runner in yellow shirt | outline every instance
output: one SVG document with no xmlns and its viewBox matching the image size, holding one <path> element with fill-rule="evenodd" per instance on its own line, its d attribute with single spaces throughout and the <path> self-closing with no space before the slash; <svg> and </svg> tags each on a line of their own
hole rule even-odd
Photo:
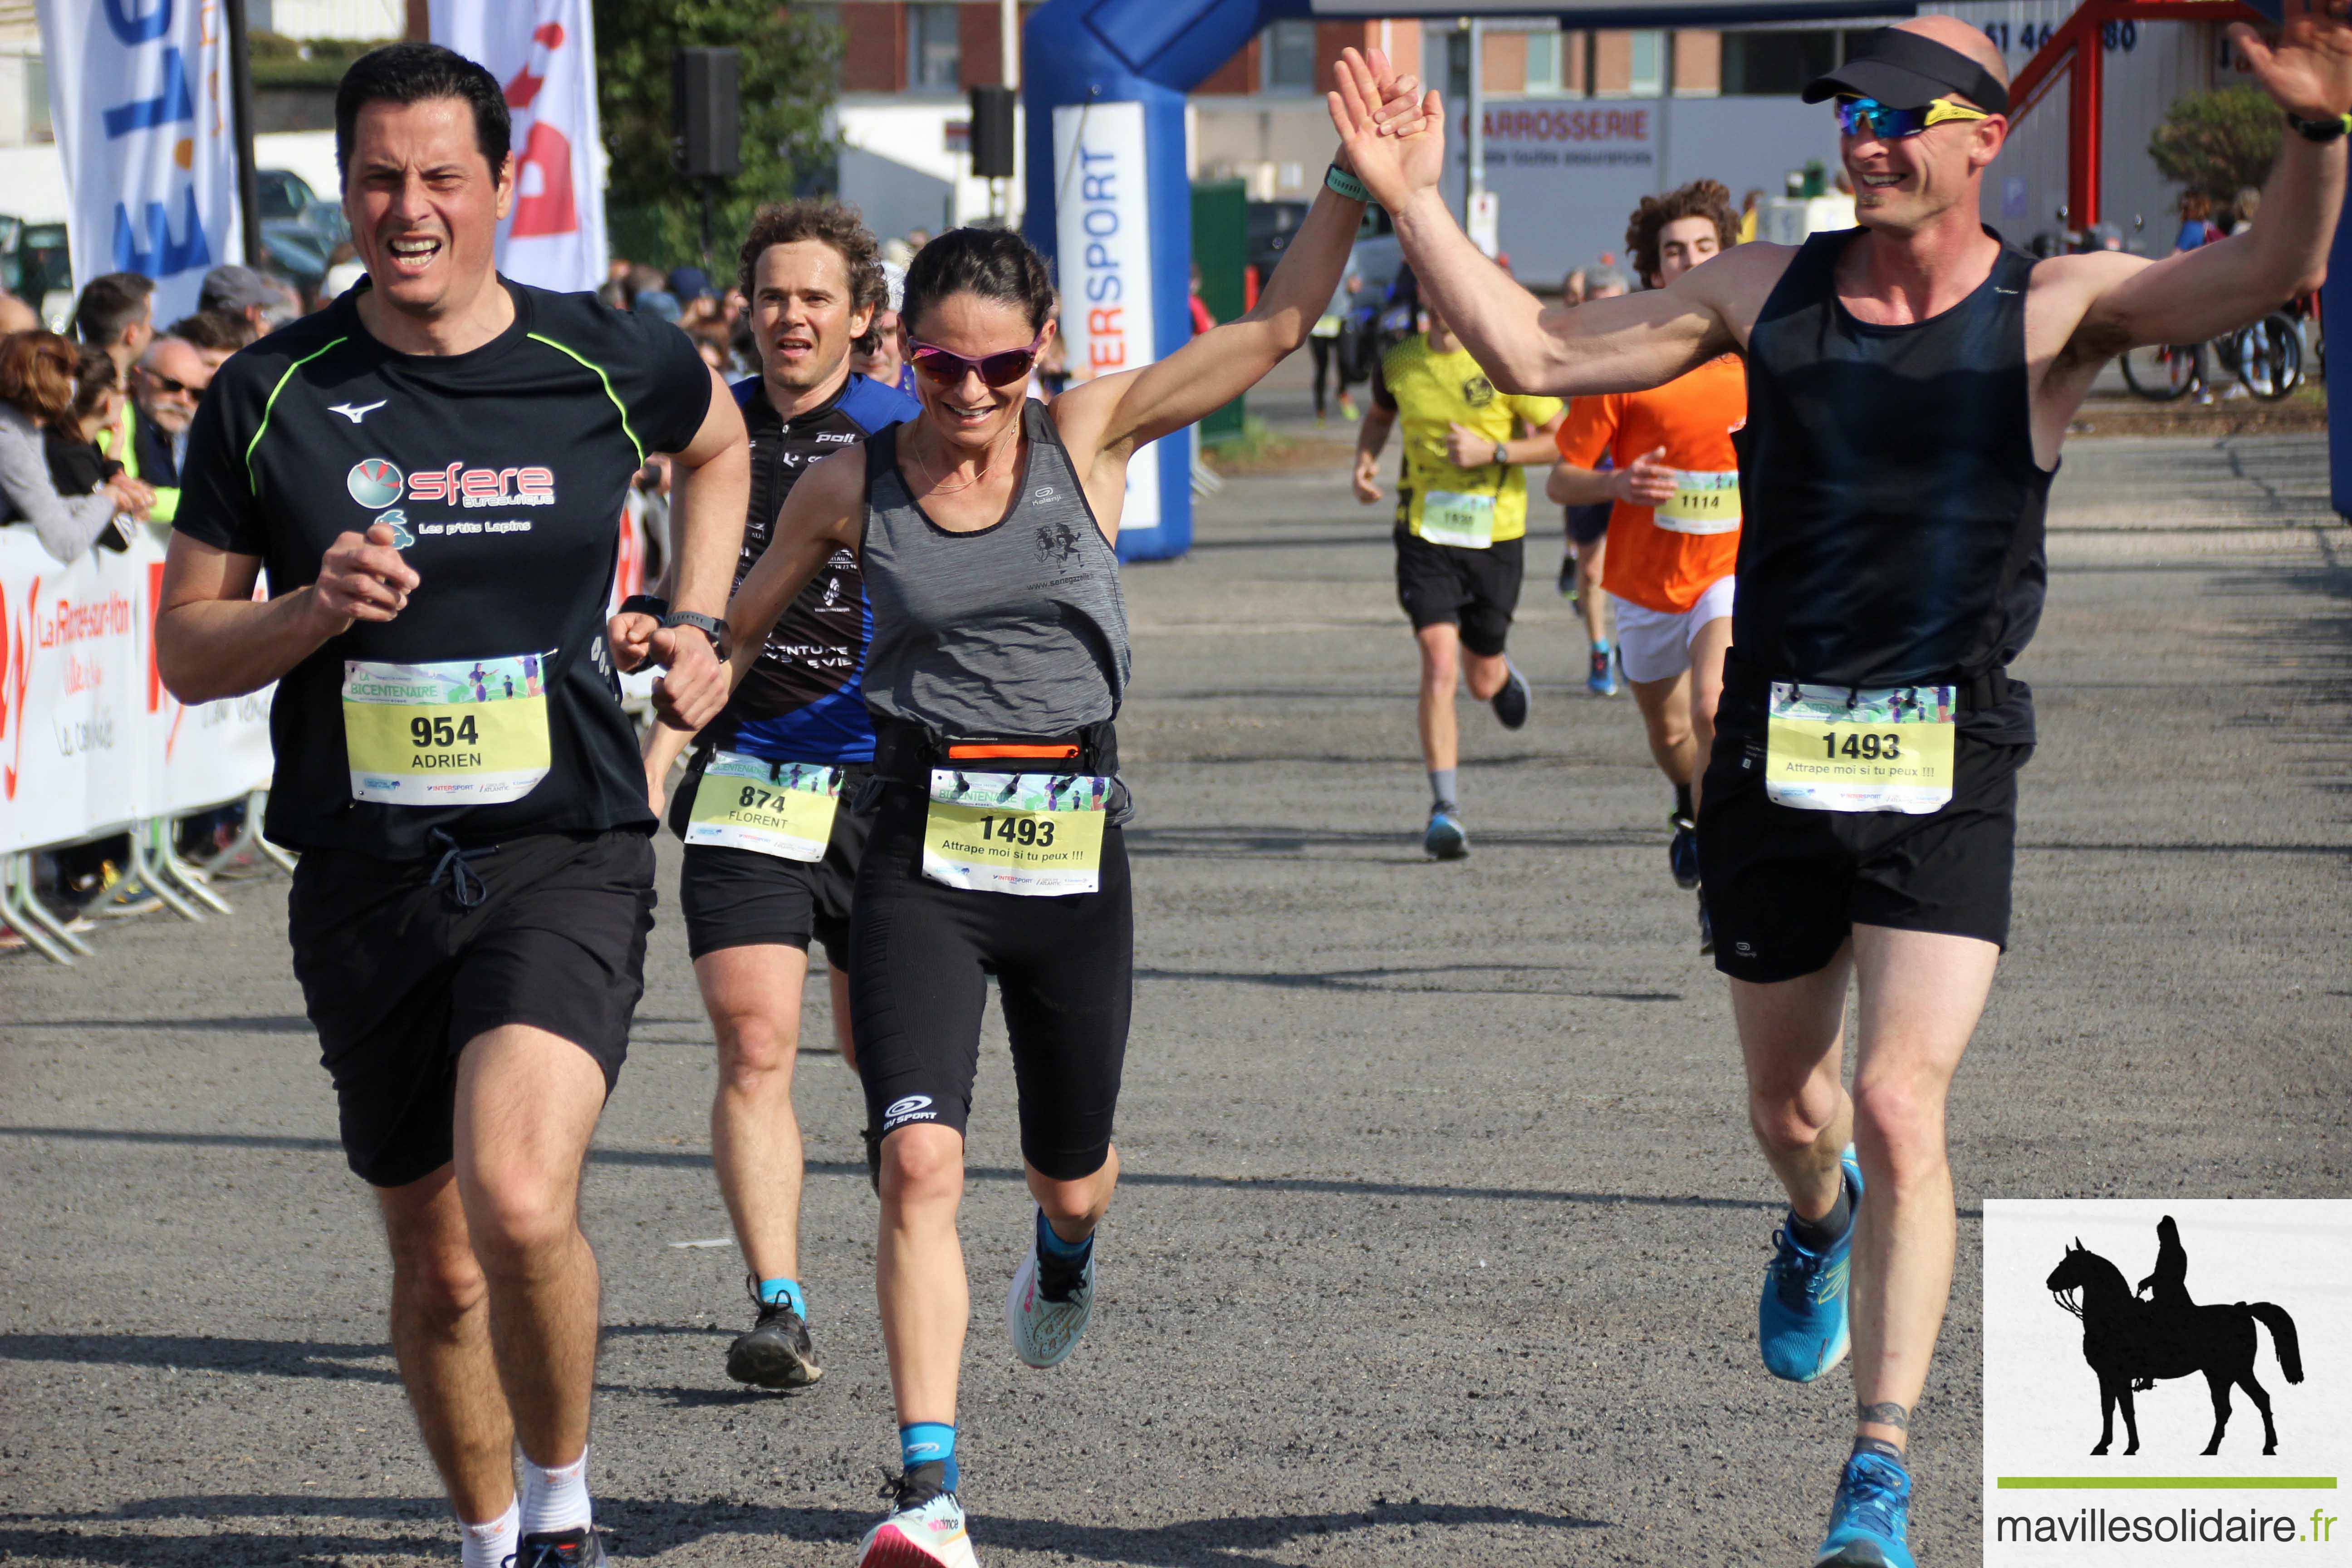
<svg viewBox="0 0 2352 1568">
<path fill-rule="evenodd" d="M 1550 463 L 1564 406 L 1558 399 L 1501 394 L 1438 315 L 1424 310 L 1425 331 L 1388 351 L 1375 374 L 1355 460 L 1353 490 L 1365 505 L 1382 500 L 1377 463 L 1391 427 L 1402 420 L 1404 449 L 1395 511 L 1398 594 L 1422 650 L 1418 729 L 1433 800 L 1423 847 L 1436 859 L 1462 858 L 1470 849 L 1456 802 L 1457 733 L 1454 706 L 1457 679 L 1465 675 L 1473 697 L 1490 702 L 1504 726 L 1517 730 L 1528 718 L 1531 689 L 1504 653 L 1521 584 L 1528 498 L 1523 465 Z"/>
</svg>

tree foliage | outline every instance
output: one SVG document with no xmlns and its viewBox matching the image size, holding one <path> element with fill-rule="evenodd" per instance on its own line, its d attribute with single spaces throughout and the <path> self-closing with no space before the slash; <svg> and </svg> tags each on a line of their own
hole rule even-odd
<svg viewBox="0 0 2352 1568">
<path fill-rule="evenodd" d="M 640 260 L 672 266 L 697 258 L 700 243 L 700 192 L 677 173 L 673 154 L 671 51 L 678 46 L 732 47 L 740 51 L 741 174 L 717 191 L 712 258 L 714 277 L 724 283 L 732 274 L 732 236 L 743 233 L 759 204 L 786 198 L 832 166 L 837 148 L 824 123 L 840 74 L 841 26 L 813 11 L 769 0 L 593 0 L 602 134 L 610 159 L 608 194 L 616 248 Z"/>
<path fill-rule="evenodd" d="M 2230 204 L 2242 186 L 2262 186 L 2277 154 L 2284 123 L 2277 104 L 2257 86 L 2240 83 L 2176 100 L 2153 134 L 2148 152 L 2166 178 L 2209 195 L 2218 207 Z"/>
</svg>

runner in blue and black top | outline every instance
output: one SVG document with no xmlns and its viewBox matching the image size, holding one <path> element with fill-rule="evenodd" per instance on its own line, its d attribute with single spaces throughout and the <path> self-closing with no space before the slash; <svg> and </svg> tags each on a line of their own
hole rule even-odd
<svg viewBox="0 0 2352 1568">
<path fill-rule="evenodd" d="M 727 1370 L 737 1380 L 772 1388 L 801 1386 L 822 1375 L 812 1357 L 796 1249 L 803 1155 L 790 1092 L 811 940 L 822 942 L 831 966 L 834 1022 L 845 1058 L 854 1062 L 846 979 L 851 896 L 872 816 L 855 805 L 875 752 L 862 680 L 872 621 L 856 554 L 839 549 L 781 616 L 721 716 L 700 732 L 667 818 L 686 845 L 679 894 L 697 975 L 716 1034 L 721 1069 L 713 1110 L 714 1164 L 747 1267 L 758 1319 L 730 1347 Z M 874 237 L 851 212 L 829 203 L 801 202 L 761 209 L 741 249 L 741 279 L 763 372 L 733 388 L 750 433 L 752 482 L 736 581 L 765 552 L 779 509 L 808 466 L 916 413 L 914 399 L 850 371 L 852 350 L 869 342 L 886 292 Z M 658 810 L 670 769 L 689 741 L 686 731 L 657 722 L 645 742 L 647 792 Z M 648 616 L 619 616 L 613 634 L 625 650 L 654 624 Z"/>
</svg>

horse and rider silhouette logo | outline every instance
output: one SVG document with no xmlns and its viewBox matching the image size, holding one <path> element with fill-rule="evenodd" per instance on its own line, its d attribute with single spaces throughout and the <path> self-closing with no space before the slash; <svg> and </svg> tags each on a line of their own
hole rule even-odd
<svg viewBox="0 0 2352 1568">
<path fill-rule="evenodd" d="M 2126 1456 L 2140 1451 L 2134 1396 L 2162 1380 L 2202 1374 L 2210 1388 L 2214 1421 L 2204 1456 L 2217 1455 L 2231 1414 L 2231 1387 L 2242 1388 L 2263 1417 L 2265 1456 L 2277 1453 L 2277 1436 L 2268 1394 L 2254 1375 L 2259 1325 L 2268 1329 L 2287 1383 L 2299 1384 L 2304 1374 L 2296 1327 L 2285 1309 L 2267 1301 L 2200 1306 L 2187 1291 L 2188 1257 L 2176 1220 L 2166 1215 L 2158 1225 L 2158 1254 L 2154 1270 L 2133 1289 L 2115 1265 L 2075 1240 L 2044 1281 L 2056 1303 L 2083 1322 L 2083 1355 L 2098 1378 L 2103 1426 L 2094 1457 L 2109 1453 L 2116 1408 L 2122 1411 L 2128 1439 Z"/>
</svg>

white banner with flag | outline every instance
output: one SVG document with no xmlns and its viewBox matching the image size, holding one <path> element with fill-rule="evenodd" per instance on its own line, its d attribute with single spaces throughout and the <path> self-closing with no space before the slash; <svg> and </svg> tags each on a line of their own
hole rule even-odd
<svg viewBox="0 0 2352 1568">
<path fill-rule="evenodd" d="M 593 289 L 605 280 L 606 257 L 593 43 L 589 0 L 430 0 L 431 39 L 484 65 L 500 81 L 512 114 L 516 189 L 512 210 L 498 232 L 497 262 L 502 273 L 523 283 L 565 291 Z"/>
<path fill-rule="evenodd" d="M 1154 296 L 1151 273 L 1150 210 L 1143 105 L 1125 100 L 1057 106 L 1054 111 L 1056 241 L 1061 285 L 1061 330 L 1067 364 L 1079 379 L 1118 374 L 1156 361 Z M 1136 449 L 1129 464 L 1121 529 L 1140 531 L 1160 522 L 1160 443 Z"/>
<path fill-rule="evenodd" d="M 228 63 L 220 0 L 39 0 L 38 12 L 55 131 L 71 197 L 70 257 L 77 289 L 96 276 L 119 271 L 141 273 L 157 281 L 154 320 L 165 322 L 194 310 L 204 274 L 217 264 L 242 259 L 237 217 L 235 136 L 227 100 Z"/>
</svg>

